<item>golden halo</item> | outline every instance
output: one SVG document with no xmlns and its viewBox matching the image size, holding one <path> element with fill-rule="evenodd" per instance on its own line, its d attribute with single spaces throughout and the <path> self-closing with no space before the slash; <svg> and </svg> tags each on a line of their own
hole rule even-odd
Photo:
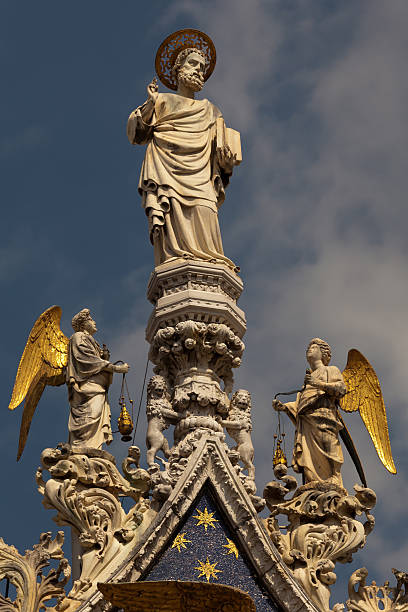
<svg viewBox="0 0 408 612">
<path fill-rule="evenodd" d="M 214 69 L 216 61 L 216 51 L 213 43 L 209 36 L 199 30 L 193 29 L 183 29 L 175 32 L 167 37 L 161 44 L 156 54 L 155 63 L 156 72 L 161 82 L 170 89 L 177 90 L 177 82 L 172 73 L 172 69 L 177 56 L 181 50 L 189 47 L 193 47 L 198 49 L 205 53 L 206 61 L 204 80 L 208 80 Z"/>
</svg>

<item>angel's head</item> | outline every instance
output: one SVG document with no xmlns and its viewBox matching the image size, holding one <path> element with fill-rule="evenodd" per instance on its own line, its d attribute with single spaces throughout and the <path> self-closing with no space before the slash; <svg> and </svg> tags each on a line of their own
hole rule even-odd
<svg viewBox="0 0 408 612">
<path fill-rule="evenodd" d="M 73 317 L 72 321 L 72 325 L 74 332 L 85 331 L 91 335 L 95 334 L 97 330 L 95 321 L 91 318 L 90 309 L 84 308 Z"/>
<path fill-rule="evenodd" d="M 330 362 L 331 358 L 331 348 L 329 344 L 323 340 L 319 338 L 313 338 L 309 343 L 307 347 L 306 354 L 306 358 L 309 364 L 311 364 L 311 361 L 315 361 L 321 359 L 322 363 L 327 366 Z"/>
</svg>

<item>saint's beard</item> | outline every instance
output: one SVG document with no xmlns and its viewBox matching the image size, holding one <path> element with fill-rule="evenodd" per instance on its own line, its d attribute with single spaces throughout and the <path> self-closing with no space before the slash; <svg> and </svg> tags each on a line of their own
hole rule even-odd
<svg viewBox="0 0 408 612">
<path fill-rule="evenodd" d="M 180 83 L 191 90 L 195 92 L 201 91 L 204 85 L 204 81 L 201 77 L 194 74 L 190 74 L 190 73 L 180 68 L 178 75 L 178 83 Z"/>
</svg>

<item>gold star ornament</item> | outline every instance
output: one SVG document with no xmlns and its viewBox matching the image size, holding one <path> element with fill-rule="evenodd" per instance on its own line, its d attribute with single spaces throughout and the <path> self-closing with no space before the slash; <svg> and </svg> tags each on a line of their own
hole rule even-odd
<svg viewBox="0 0 408 612">
<path fill-rule="evenodd" d="M 178 552 L 181 552 L 181 548 L 187 549 L 186 544 L 187 543 L 191 543 L 191 541 L 187 540 L 185 536 L 186 536 L 186 532 L 182 533 L 179 533 L 174 540 L 171 548 L 175 548 L 175 546 L 178 550 Z"/>
<path fill-rule="evenodd" d="M 206 532 L 209 525 L 215 528 L 214 522 L 218 522 L 219 521 L 212 516 L 216 513 L 214 512 L 208 513 L 207 507 L 205 507 L 204 512 L 201 511 L 197 509 L 198 515 L 193 515 L 193 519 L 194 518 L 198 519 L 197 526 L 202 525 L 204 526 Z"/>
<path fill-rule="evenodd" d="M 211 564 L 207 556 L 205 563 L 199 560 L 197 560 L 200 565 L 201 566 L 193 568 L 200 572 L 198 578 L 205 576 L 208 583 L 211 578 L 217 579 L 216 573 L 222 572 L 222 570 L 215 569 L 218 562 Z"/>
<path fill-rule="evenodd" d="M 228 549 L 227 555 L 228 554 L 234 554 L 237 560 L 238 556 L 238 550 L 235 544 L 231 539 L 227 538 L 227 544 L 222 546 Z"/>
</svg>

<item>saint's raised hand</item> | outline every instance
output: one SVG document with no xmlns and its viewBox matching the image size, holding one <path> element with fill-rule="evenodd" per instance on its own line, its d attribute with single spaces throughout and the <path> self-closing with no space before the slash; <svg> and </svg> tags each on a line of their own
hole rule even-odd
<svg viewBox="0 0 408 612">
<path fill-rule="evenodd" d="M 156 102 L 158 94 L 158 86 L 157 79 L 155 76 L 147 87 L 148 98 L 154 103 Z"/>
</svg>

